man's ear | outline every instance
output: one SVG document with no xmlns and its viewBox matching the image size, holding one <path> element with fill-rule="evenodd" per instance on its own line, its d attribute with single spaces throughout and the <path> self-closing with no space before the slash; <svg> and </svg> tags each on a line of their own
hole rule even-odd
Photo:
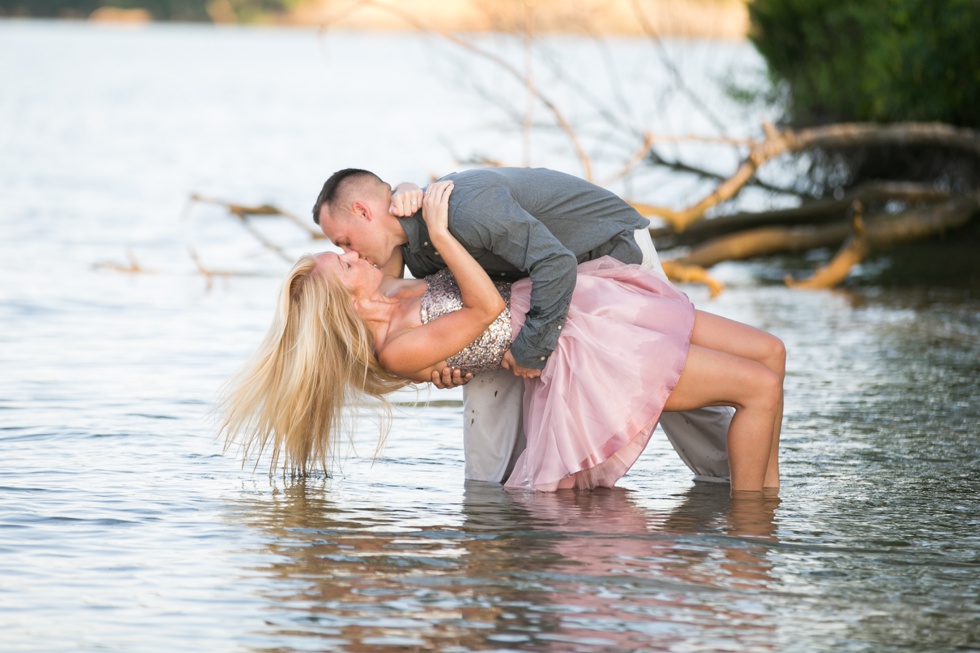
<svg viewBox="0 0 980 653">
<path fill-rule="evenodd" d="M 365 219 L 370 221 L 372 218 L 371 212 L 369 206 L 365 203 L 359 200 L 353 202 L 352 207 L 352 211 L 356 217 Z"/>
</svg>

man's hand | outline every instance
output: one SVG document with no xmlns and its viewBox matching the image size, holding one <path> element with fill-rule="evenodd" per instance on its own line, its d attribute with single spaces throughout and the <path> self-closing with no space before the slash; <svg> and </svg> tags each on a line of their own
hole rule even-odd
<svg viewBox="0 0 980 653">
<path fill-rule="evenodd" d="M 529 368 L 519 365 L 509 349 L 505 352 L 501 365 L 503 368 L 511 370 L 515 376 L 521 377 L 525 379 L 531 379 L 541 377 L 542 369 Z"/>
<path fill-rule="evenodd" d="M 440 389 L 448 389 L 464 385 L 470 381 L 473 377 L 473 373 L 462 374 L 460 368 L 452 368 L 447 365 L 440 370 L 433 370 L 431 377 L 431 383 Z"/>
</svg>

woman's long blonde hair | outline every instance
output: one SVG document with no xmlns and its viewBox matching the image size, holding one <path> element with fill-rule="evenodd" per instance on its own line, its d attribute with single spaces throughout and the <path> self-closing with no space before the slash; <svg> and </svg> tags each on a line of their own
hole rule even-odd
<svg viewBox="0 0 980 653">
<path fill-rule="evenodd" d="M 254 455 L 258 458 L 268 446 L 271 450 L 270 474 L 278 467 L 281 453 L 283 471 L 304 476 L 318 465 L 328 472 L 336 434 L 344 424 L 345 409 L 370 397 L 380 399 L 384 410 L 389 411 L 384 395 L 407 385 L 411 382 L 391 374 L 380 366 L 373 354 L 371 333 L 356 312 L 352 295 L 333 274 L 318 271 L 314 257 L 305 255 L 293 267 L 281 289 L 273 322 L 259 349 L 250 360 L 226 385 L 218 407 L 221 413 L 219 435 L 225 437 L 225 449 L 238 440 L 245 460 Z"/>
</svg>

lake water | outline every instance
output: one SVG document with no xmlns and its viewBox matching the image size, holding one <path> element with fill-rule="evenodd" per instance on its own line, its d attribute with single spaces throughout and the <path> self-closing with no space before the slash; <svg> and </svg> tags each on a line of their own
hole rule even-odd
<svg viewBox="0 0 980 653">
<path fill-rule="evenodd" d="M 661 436 L 614 491 L 521 495 L 462 479 L 460 391 L 400 394 L 384 455 L 372 461 L 375 425 L 363 418 L 352 435 L 353 448 L 333 477 L 292 481 L 247 468 L 215 442 L 209 410 L 218 387 L 256 346 L 270 320 L 274 293 L 288 265 L 215 206 L 188 202 L 192 192 L 244 204 L 271 203 L 304 218 L 325 176 L 348 165 L 376 168 L 385 178 L 420 180 L 461 166 L 452 157 L 482 154 L 519 162 L 523 143 L 488 102 L 464 83 L 445 46 L 419 36 L 338 34 L 322 38 L 312 31 L 168 26 L 129 29 L 62 23 L 2 21 L 0 36 L 0 651 L 24 651 L 731 651 L 980 651 L 980 297 L 957 286 L 853 284 L 843 291 L 809 293 L 787 290 L 764 264 L 724 265 L 715 270 L 729 288 L 714 301 L 700 287 L 685 288 L 701 307 L 766 328 L 785 340 L 789 353 L 782 454 L 784 477 L 779 499 L 732 503 L 724 486 L 697 485 Z M 706 93 L 732 62 L 750 70 L 759 64 L 746 44 L 672 43 L 689 81 Z M 633 90 L 638 113 L 666 111 L 658 126 L 681 133 L 703 127 L 677 97 Z M 283 220 L 261 227 L 292 256 L 326 247 Z M 633 183 L 648 200 L 676 201 L 692 187 L 649 176 Z M 639 84 L 630 70 L 652 57 L 648 44 L 621 41 L 612 50 L 627 59 L 624 85 Z M 555 140 L 532 152 L 533 161 L 581 173 Z M 198 273 L 191 251 L 210 269 L 237 274 L 207 278 Z M 555 43 L 571 57 L 585 48 L 568 38 Z M 129 275 L 113 268 L 134 261 L 143 272 Z M 711 101 L 738 128 L 735 111 Z"/>
</svg>

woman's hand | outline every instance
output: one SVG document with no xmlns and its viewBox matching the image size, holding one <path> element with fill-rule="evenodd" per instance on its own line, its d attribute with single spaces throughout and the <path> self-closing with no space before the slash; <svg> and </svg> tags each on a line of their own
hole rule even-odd
<svg viewBox="0 0 980 653">
<path fill-rule="evenodd" d="M 397 217 L 405 217 L 413 215 L 418 212 L 423 200 L 423 192 L 421 188 L 415 184 L 410 182 L 405 182 L 397 185 L 392 193 L 389 213 Z"/>
<path fill-rule="evenodd" d="M 435 237 L 448 233 L 448 216 L 449 198 L 453 188 L 453 181 L 442 181 L 430 184 L 425 191 L 422 206 L 422 215 L 431 237 Z"/>
</svg>

